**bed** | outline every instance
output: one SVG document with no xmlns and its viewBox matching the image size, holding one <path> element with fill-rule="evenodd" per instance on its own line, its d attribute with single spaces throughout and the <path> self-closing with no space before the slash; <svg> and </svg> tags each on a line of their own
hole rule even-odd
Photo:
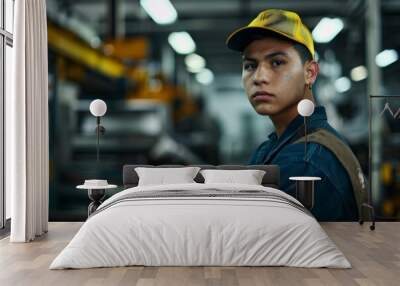
<svg viewBox="0 0 400 286">
<path fill-rule="evenodd" d="M 271 266 L 351 268 L 350 263 L 325 232 L 309 211 L 294 198 L 279 190 L 279 167 L 275 165 L 245 166 L 237 165 L 189 165 L 200 170 L 192 183 L 140 185 L 137 171 L 141 168 L 147 170 L 156 166 L 142 165 L 125 165 L 123 169 L 123 182 L 125 189 L 103 202 L 95 213 L 91 215 L 71 241 L 52 262 L 50 269 L 109 267 L 137 265 L 152 266 Z M 259 185 L 239 183 L 234 180 L 230 183 L 219 183 L 204 179 L 206 173 L 200 174 L 205 170 L 240 170 L 241 174 L 249 170 L 259 170 L 264 171 Z M 157 167 L 174 169 L 184 167 L 177 165 L 163 165 Z"/>
</svg>

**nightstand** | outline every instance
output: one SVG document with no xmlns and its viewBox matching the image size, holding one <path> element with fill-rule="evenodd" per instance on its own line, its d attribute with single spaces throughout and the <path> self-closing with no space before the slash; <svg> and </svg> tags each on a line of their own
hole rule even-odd
<svg viewBox="0 0 400 286">
<path fill-rule="evenodd" d="M 112 189 L 117 188 L 117 185 L 110 185 L 110 184 L 98 186 L 91 184 L 86 183 L 91 180 L 86 180 L 84 185 L 80 185 L 75 188 L 80 189 L 86 189 L 88 193 L 88 196 L 91 201 L 91 202 L 88 207 L 88 217 L 100 206 L 103 201 L 107 189 Z"/>
<path fill-rule="evenodd" d="M 301 176 L 297 176 L 295 177 L 289 177 L 290 180 L 296 182 L 296 199 L 298 199 L 306 208 L 310 210 L 313 208 L 314 204 L 314 182 L 322 179 L 319 177 Z"/>
</svg>

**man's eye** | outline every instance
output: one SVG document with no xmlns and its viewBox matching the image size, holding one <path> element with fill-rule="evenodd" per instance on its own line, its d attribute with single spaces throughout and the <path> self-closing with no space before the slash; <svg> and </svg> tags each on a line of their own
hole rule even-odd
<svg viewBox="0 0 400 286">
<path fill-rule="evenodd" d="M 253 63 L 247 63 L 243 64 L 243 66 L 244 70 L 248 71 L 250 70 L 254 70 L 256 67 L 257 66 Z"/>
<path fill-rule="evenodd" d="M 273 60 L 271 63 L 271 64 L 273 67 L 277 67 L 285 63 L 281 60 Z"/>
</svg>

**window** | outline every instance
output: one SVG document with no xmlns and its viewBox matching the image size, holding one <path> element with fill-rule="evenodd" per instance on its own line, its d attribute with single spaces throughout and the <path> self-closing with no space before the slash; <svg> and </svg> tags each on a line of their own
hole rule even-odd
<svg viewBox="0 0 400 286">
<path fill-rule="evenodd" d="M 14 0 L 5 0 L 5 22 L 5 30 L 10 33 L 13 34 L 13 30 L 14 10 Z"/>
<path fill-rule="evenodd" d="M 5 134 L 5 124 L 4 120 L 5 116 L 5 107 L 6 101 L 11 92 L 12 87 L 10 83 L 11 79 L 11 72 L 13 65 L 12 51 L 13 43 L 13 37 L 14 7 L 14 0 L 0 0 L 0 228 L 4 228 L 7 219 L 9 219 L 11 215 L 10 208 L 10 196 L 5 187 Z"/>
<path fill-rule="evenodd" d="M 11 71 L 13 63 L 12 52 L 12 46 L 7 44 L 6 43 L 5 52 L 5 100 L 3 100 L 4 105 L 6 105 L 4 101 L 8 99 L 11 94 Z M 11 197 L 10 188 L 5 188 L 5 219 L 7 219 L 11 218 L 11 208 L 10 210 L 11 202 Z M 4 128 L 4 133 L 6 132 L 6 128 Z M 4 168 L 4 174 L 6 170 L 5 169 L 7 168 Z M 4 113 L 2 114 L 5 114 L 5 110 Z M 5 116 L 2 117 L 5 118 Z M 2 165 L 5 166 L 5 164 Z M 4 177 L 5 179 L 5 173 Z"/>
</svg>

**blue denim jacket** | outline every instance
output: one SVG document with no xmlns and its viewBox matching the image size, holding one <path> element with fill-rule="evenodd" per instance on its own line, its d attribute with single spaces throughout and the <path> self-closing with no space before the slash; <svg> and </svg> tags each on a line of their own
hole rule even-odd
<svg viewBox="0 0 400 286">
<path fill-rule="evenodd" d="M 261 164 L 276 164 L 280 166 L 280 189 L 295 197 L 295 182 L 288 179 L 292 176 L 316 176 L 321 177 L 321 180 L 315 182 L 315 202 L 311 212 L 318 220 L 325 221 L 353 221 L 358 219 L 358 215 L 357 206 L 350 179 L 345 169 L 335 155 L 328 149 L 322 145 L 312 142 L 307 142 L 307 163 L 304 159 L 304 143 L 289 144 L 290 139 L 294 137 L 296 132 L 304 124 L 304 118 L 299 115 L 287 126 L 282 135 L 278 138 L 276 132 L 272 132 L 268 137 L 269 139 L 263 142 L 253 153 L 248 163 L 250 165 Z M 323 106 L 316 106 L 313 114 L 307 118 L 307 130 L 318 128 L 324 128 L 337 136 L 345 142 L 347 142 L 327 121 L 325 109 Z M 284 146 L 270 161 L 269 159 L 280 146 Z"/>
</svg>

